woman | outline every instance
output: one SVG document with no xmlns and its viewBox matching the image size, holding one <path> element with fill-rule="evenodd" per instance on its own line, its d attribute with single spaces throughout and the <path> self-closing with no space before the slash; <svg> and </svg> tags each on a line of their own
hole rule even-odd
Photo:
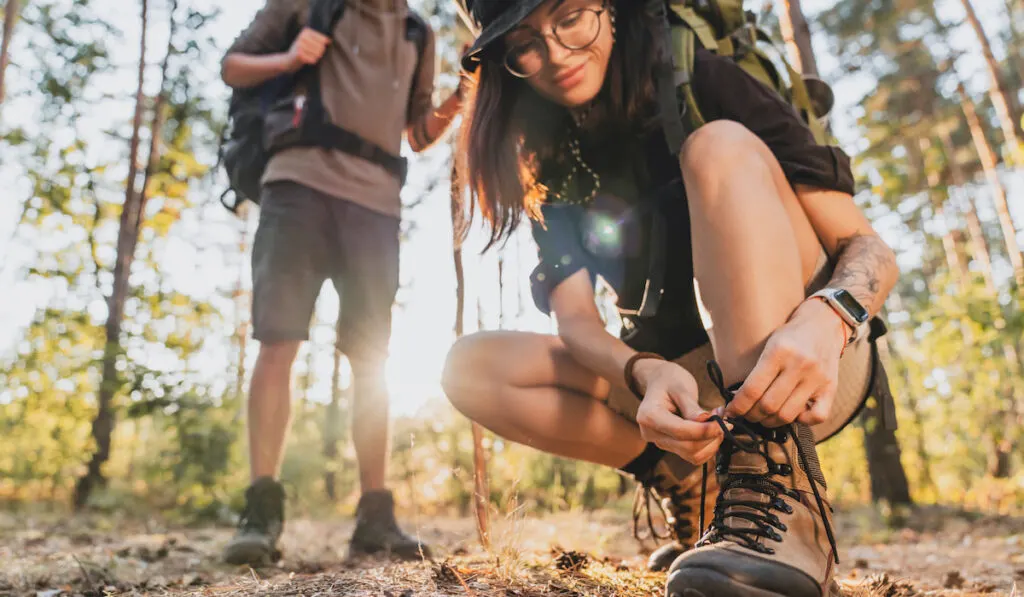
<svg viewBox="0 0 1024 597">
<path fill-rule="evenodd" d="M 698 49 L 692 85 L 706 124 L 690 134 L 682 147 L 669 150 L 659 123 L 651 73 L 655 60 L 653 27 L 642 2 L 589 0 L 476 0 L 469 9 L 482 30 L 463 63 L 478 71 L 461 142 L 463 181 L 499 243 L 526 216 L 531 219 L 541 261 L 531 278 L 536 304 L 558 319 L 558 336 L 510 332 L 482 333 L 462 339 L 451 350 L 444 377 L 445 392 L 460 411 L 503 437 L 559 455 L 604 464 L 630 474 L 665 498 L 681 549 L 691 547 L 701 496 L 701 465 L 718 455 L 718 490 L 709 478 L 707 534 L 672 563 L 667 593 L 683 595 L 820 595 L 831 587 L 836 556 L 828 506 L 813 443 L 841 429 L 866 396 L 871 380 L 872 351 L 864 321 L 879 311 L 897 276 L 895 258 L 854 204 L 849 158 L 837 148 L 820 146 L 791 107 L 727 59 Z M 623 337 L 608 335 L 594 303 L 594 281 L 600 275 L 615 289 L 623 319 Z"/>
</svg>

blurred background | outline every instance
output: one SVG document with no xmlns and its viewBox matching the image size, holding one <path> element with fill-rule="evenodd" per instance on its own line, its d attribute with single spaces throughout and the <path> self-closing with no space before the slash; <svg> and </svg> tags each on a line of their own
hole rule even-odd
<svg viewBox="0 0 1024 597">
<path fill-rule="evenodd" d="M 217 201 L 226 185 L 216 159 L 229 93 L 218 77 L 222 53 L 259 7 L 256 3 L 173 0 L 5 0 L 0 83 L 0 506 L 16 512 L 90 507 L 101 512 L 158 512 L 181 521 L 229 522 L 248 480 L 243 402 L 257 348 L 249 333 L 250 245 L 258 210 L 235 217 Z M 780 0 L 752 4 L 806 74 L 816 72 L 837 91 L 830 124 L 837 143 L 854 157 L 859 192 L 855 198 L 898 254 L 903 276 L 887 307 L 887 357 L 901 425 L 894 435 L 881 428 L 872 404 L 846 432 L 821 448 L 832 492 L 839 504 L 873 504 L 888 513 L 910 504 L 934 504 L 1007 515 L 1024 511 L 1024 319 L 1022 86 L 1024 82 L 1024 5 L 1014 0 Z M 457 283 L 450 203 L 451 144 L 446 142 L 414 158 L 404 192 L 402 272 L 388 372 L 394 427 L 393 484 L 400 503 L 420 514 L 468 514 L 472 509 L 473 441 L 469 423 L 448 405 L 438 385 L 445 354 L 455 337 Z M 294 426 L 282 471 L 292 511 L 319 516 L 351 514 L 358 498 L 358 478 L 349 437 L 349 369 L 333 348 L 337 296 L 328 284 L 296 368 Z M 558 459 L 484 435 L 491 503 L 501 508 L 513 500 L 534 512 L 625 507 L 634 487 L 611 470 Z M 526 228 L 500 249 L 481 255 L 482 233 L 477 223 L 461 251 L 464 332 L 482 329 L 556 330 L 531 302 L 527 278 L 537 254 Z M 465 37 L 449 0 L 409 0 L 438 31 L 438 98 L 446 97 L 458 79 L 454 64 Z M 617 326 L 608 293 L 599 295 L 611 330 Z"/>
</svg>

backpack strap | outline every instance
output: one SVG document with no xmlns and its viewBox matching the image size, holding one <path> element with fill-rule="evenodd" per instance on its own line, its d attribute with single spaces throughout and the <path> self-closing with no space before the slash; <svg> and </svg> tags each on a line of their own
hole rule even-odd
<svg viewBox="0 0 1024 597">
<path fill-rule="evenodd" d="M 687 137 L 687 133 L 680 108 L 675 80 L 677 70 L 674 60 L 673 42 L 671 28 L 668 18 L 668 9 L 665 0 L 647 0 L 645 9 L 656 27 L 654 38 L 656 59 L 653 71 L 661 122 L 668 148 L 672 155 L 678 155 Z"/>
</svg>

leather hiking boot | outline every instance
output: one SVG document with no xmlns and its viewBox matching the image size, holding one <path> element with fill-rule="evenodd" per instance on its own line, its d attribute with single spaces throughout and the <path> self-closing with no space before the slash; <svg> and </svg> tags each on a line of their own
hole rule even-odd
<svg viewBox="0 0 1024 597">
<path fill-rule="evenodd" d="M 270 477 L 263 477 L 255 481 L 246 491 L 246 504 L 240 518 L 235 536 L 228 543 L 223 552 L 224 562 L 235 565 L 266 566 L 281 559 L 281 553 L 276 546 L 283 529 L 284 517 L 284 490 L 282 485 Z"/>
<path fill-rule="evenodd" d="M 658 572 L 666 570 L 685 551 L 692 549 L 701 535 L 703 528 L 712 518 L 716 499 L 718 494 L 718 482 L 714 476 L 708 478 L 702 494 L 702 471 L 699 469 L 672 486 L 655 488 L 655 493 L 663 497 L 661 502 L 672 541 L 655 550 L 648 559 L 648 570 Z M 704 510 L 704 517 L 700 518 L 702 505 Z"/>
<path fill-rule="evenodd" d="M 838 560 L 831 522 L 831 508 L 817 489 L 825 487 L 810 428 L 797 424 L 771 429 L 739 419 L 730 419 L 732 432 L 717 415 L 714 420 L 722 427 L 725 438 L 719 451 L 716 470 L 721 485 L 712 520 L 706 533 L 694 549 L 682 555 L 672 564 L 666 590 L 667 597 L 776 597 L 821 597 L 832 592 L 834 567 Z M 719 383 L 727 402 L 732 398 L 732 393 Z M 722 381 L 719 372 L 711 378 Z"/>
<path fill-rule="evenodd" d="M 702 471 L 675 454 L 665 453 L 649 474 L 636 478 L 640 485 L 634 500 L 633 519 L 634 537 L 641 542 L 649 537 L 672 540 L 655 550 L 648 559 L 647 568 L 652 571 L 664 571 L 682 553 L 693 547 L 700 534 L 700 513 L 702 501 Z M 716 496 L 717 482 L 707 486 L 707 498 L 704 502 L 706 519 L 710 520 Z M 668 527 L 668 533 L 659 533 L 651 516 L 652 502 L 660 509 Z M 642 535 L 639 525 L 645 513 L 649 535 Z"/>
<path fill-rule="evenodd" d="M 357 524 L 350 543 L 350 557 L 380 554 L 392 556 L 407 560 L 413 560 L 431 557 L 429 548 L 416 539 L 405 534 L 398 526 L 394 513 L 394 502 L 392 492 L 385 490 L 364 493 L 359 502 L 356 514 Z"/>
</svg>

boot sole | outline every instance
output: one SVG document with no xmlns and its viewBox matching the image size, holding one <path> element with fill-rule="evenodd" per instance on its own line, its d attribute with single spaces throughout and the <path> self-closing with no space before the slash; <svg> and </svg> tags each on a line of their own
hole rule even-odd
<svg viewBox="0 0 1024 597">
<path fill-rule="evenodd" d="M 422 556 L 418 548 L 414 551 L 387 549 L 389 548 L 369 549 L 363 549 L 350 547 L 349 552 L 349 558 L 370 557 L 381 557 L 404 561 L 417 561 L 423 559 L 431 560 L 431 554 L 429 550 L 424 547 Z"/>
<path fill-rule="evenodd" d="M 238 542 L 225 549 L 223 559 L 227 563 L 232 565 L 269 566 L 280 560 L 282 555 L 279 549 L 268 549 L 264 543 L 252 542 Z"/>
<path fill-rule="evenodd" d="M 684 576 L 680 573 L 675 573 L 671 575 L 666 586 L 666 597 L 803 597 L 804 593 L 796 594 L 786 594 L 774 592 L 744 584 L 714 570 L 703 568 L 687 567 Z"/>
</svg>

